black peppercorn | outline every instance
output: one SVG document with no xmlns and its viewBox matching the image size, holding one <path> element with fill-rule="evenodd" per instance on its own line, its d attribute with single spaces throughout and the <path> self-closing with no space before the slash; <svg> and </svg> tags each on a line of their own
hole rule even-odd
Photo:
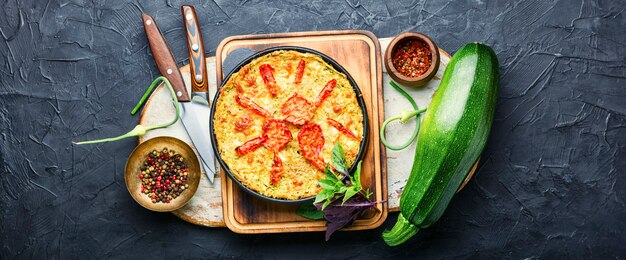
<svg viewBox="0 0 626 260">
<path fill-rule="evenodd" d="M 188 188 L 188 184 L 183 184 L 187 179 L 187 168 L 182 155 L 178 154 L 175 151 L 164 148 L 160 151 L 153 150 L 146 156 L 146 160 L 138 173 L 139 178 L 142 178 L 142 193 L 146 194 L 151 200 L 154 203 L 162 202 L 167 203 L 176 198 L 186 189 Z"/>
</svg>

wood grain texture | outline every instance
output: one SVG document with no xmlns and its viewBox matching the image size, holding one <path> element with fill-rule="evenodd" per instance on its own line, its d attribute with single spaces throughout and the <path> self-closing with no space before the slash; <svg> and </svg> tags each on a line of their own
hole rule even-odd
<svg viewBox="0 0 626 260">
<path fill-rule="evenodd" d="M 363 160 L 362 184 L 374 192 L 373 200 L 387 200 L 387 195 L 385 151 L 381 146 L 377 130 L 384 119 L 382 91 L 382 75 L 380 46 L 377 38 L 371 32 L 363 31 L 327 31 L 325 32 L 308 32 L 237 36 L 226 38 L 218 47 L 216 54 L 217 84 L 221 85 L 224 76 L 222 70 L 222 63 L 228 54 L 237 48 L 248 48 L 258 51 L 272 47 L 281 46 L 297 46 L 310 48 L 321 52 L 333 58 L 347 70 L 354 79 L 361 91 L 366 105 L 370 126 L 370 138 L 365 156 Z M 287 205 L 267 202 L 246 193 L 235 185 L 222 171 L 222 192 L 225 224 L 231 230 L 238 233 L 269 233 L 315 231 L 325 231 L 325 221 L 312 221 L 301 217 L 295 214 L 296 205 Z M 378 212 L 367 215 L 344 230 L 357 230 L 372 229 L 381 225 L 386 218 L 388 213 L 386 204 L 378 204 Z"/>
<path fill-rule="evenodd" d="M 178 96 L 178 101 L 183 102 L 189 102 L 190 97 L 185 88 L 185 86 L 174 57 L 162 33 L 153 17 L 143 12 L 142 16 L 144 28 L 152 54 L 160 73 L 170 81 L 170 83 Z"/>
<path fill-rule="evenodd" d="M 194 7 L 189 5 L 182 5 L 181 9 L 186 31 L 187 43 L 190 65 L 189 63 L 192 79 L 192 92 L 208 92 L 208 78 L 205 61 L 204 43 L 197 16 Z"/>
</svg>

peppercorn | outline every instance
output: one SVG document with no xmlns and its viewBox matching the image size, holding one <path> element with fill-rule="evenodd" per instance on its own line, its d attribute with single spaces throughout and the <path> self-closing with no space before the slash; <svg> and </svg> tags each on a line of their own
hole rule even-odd
<svg viewBox="0 0 626 260">
<path fill-rule="evenodd" d="M 187 180 L 188 170 L 182 156 L 174 151 L 164 148 L 160 151 L 154 150 L 147 155 L 142 167 L 140 169 L 138 176 L 142 181 L 142 193 L 146 194 L 151 200 L 154 203 L 162 202 L 167 203 L 176 198 L 182 193 L 182 191 L 188 188 L 188 184 L 184 184 L 184 181 Z"/>
</svg>

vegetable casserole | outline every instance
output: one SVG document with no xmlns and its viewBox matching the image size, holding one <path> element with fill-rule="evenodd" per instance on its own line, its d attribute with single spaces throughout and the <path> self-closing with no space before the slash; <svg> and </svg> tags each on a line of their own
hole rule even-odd
<svg viewBox="0 0 626 260">
<path fill-rule="evenodd" d="M 214 109 L 213 126 L 217 146 L 221 158 L 235 178 L 248 188 L 264 196 L 279 199 L 293 200 L 315 196 L 321 189 L 318 185 L 318 180 L 324 178 L 326 164 L 331 161 L 331 152 L 335 143 L 340 143 L 344 149 L 348 168 L 354 164 L 359 151 L 364 132 L 364 118 L 362 109 L 359 105 L 355 91 L 346 76 L 327 63 L 319 55 L 291 50 L 277 50 L 254 59 L 234 73 L 222 87 Z"/>
</svg>

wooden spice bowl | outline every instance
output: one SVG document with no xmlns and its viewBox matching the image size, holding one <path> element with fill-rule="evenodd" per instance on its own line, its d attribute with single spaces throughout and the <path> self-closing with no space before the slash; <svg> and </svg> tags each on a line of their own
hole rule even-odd
<svg viewBox="0 0 626 260">
<path fill-rule="evenodd" d="M 421 33 L 411 32 L 406 32 L 395 37 L 390 43 L 386 50 L 384 62 L 387 71 L 394 81 L 395 81 L 402 85 L 413 87 L 419 87 L 423 86 L 435 75 L 438 70 L 440 62 L 440 57 L 438 48 L 434 41 L 427 36 Z M 399 72 L 392 63 L 393 54 L 397 46 L 407 40 L 412 40 L 410 39 L 420 41 L 426 44 L 429 48 L 431 52 L 431 64 L 426 72 L 416 77 L 409 77 Z"/>
<path fill-rule="evenodd" d="M 136 147 L 128 158 L 125 169 L 125 181 L 128 191 L 136 202 L 145 208 L 153 211 L 164 212 L 173 211 L 182 207 L 193 197 L 198 187 L 201 175 L 199 160 L 192 148 L 184 142 L 176 138 L 163 136 L 150 139 L 142 143 Z M 187 180 L 188 188 L 182 192 L 179 196 L 167 203 L 159 202 L 153 203 L 149 197 L 141 192 L 142 181 L 139 177 L 140 168 L 146 159 L 149 153 L 155 150 L 160 151 L 164 148 L 175 151 L 183 157 L 188 170 Z"/>
</svg>

